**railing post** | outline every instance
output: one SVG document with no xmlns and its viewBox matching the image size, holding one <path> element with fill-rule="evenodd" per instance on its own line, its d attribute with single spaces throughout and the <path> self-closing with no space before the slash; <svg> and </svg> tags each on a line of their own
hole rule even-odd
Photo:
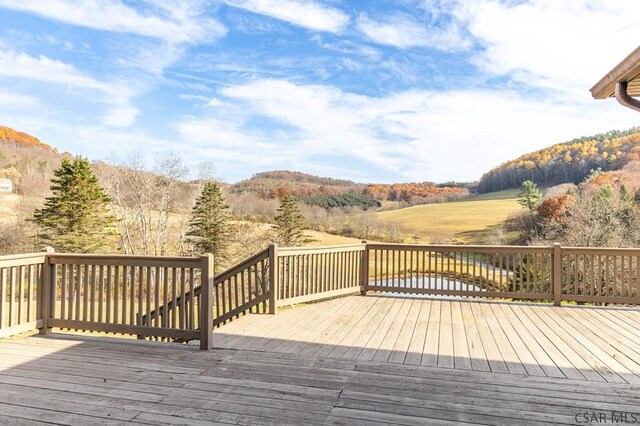
<svg viewBox="0 0 640 426">
<path fill-rule="evenodd" d="M 276 314 L 277 308 L 278 293 L 279 289 L 278 277 L 278 248 L 277 244 L 270 244 L 268 252 L 269 252 L 269 314 Z"/>
<path fill-rule="evenodd" d="M 362 253 L 361 268 L 360 275 L 361 281 L 360 279 L 361 295 L 367 295 L 367 289 L 369 277 L 369 258 L 368 241 L 363 239 L 362 243 L 364 244 L 364 249 Z"/>
<path fill-rule="evenodd" d="M 42 252 L 45 252 L 45 261 L 42 267 L 39 294 L 39 312 L 38 319 L 42 319 L 42 326 L 39 330 L 39 335 L 47 335 L 51 334 L 52 328 L 48 326 L 48 321 L 51 316 L 51 312 L 52 304 L 55 310 L 55 306 L 54 302 L 56 297 L 54 285 L 56 281 L 53 269 L 55 266 L 51 265 L 49 261 L 49 255 L 55 252 L 51 246 L 43 248 Z"/>
<path fill-rule="evenodd" d="M 554 306 L 561 306 L 562 294 L 562 249 L 560 243 L 554 243 L 552 247 L 553 247 L 552 261 L 552 275 L 551 280 L 552 288 L 554 299 Z"/>
<path fill-rule="evenodd" d="M 213 346 L 213 305 L 214 299 L 213 295 L 214 287 L 214 260 L 213 255 L 208 253 L 201 256 L 201 288 L 199 312 L 200 340 L 200 350 L 210 350 Z"/>
</svg>

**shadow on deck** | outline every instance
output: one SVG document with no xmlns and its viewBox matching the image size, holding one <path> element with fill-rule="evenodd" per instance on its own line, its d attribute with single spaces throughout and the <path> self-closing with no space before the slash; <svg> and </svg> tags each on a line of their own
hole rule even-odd
<svg viewBox="0 0 640 426">
<path fill-rule="evenodd" d="M 639 312 L 631 309 L 574 308 L 515 303 L 374 296 L 352 296 L 279 311 L 278 315 L 247 315 L 215 331 L 213 351 L 201 351 L 195 346 L 68 335 L 20 338 L 0 342 L 0 423 L 47 422 L 70 424 L 120 423 L 175 424 L 351 424 L 374 423 L 409 424 L 579 424 L 594 415 L 614 419 L 640 419 L 640 379 Z"/>
</svg>

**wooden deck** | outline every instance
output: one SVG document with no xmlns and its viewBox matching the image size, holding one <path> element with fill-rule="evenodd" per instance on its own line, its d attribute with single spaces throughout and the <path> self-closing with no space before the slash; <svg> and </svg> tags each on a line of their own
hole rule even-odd
<svg viewBox="0 0 640 426">
<path fill-rule="evenodd" d="M 217 330 L 214 335 L 214 347 L 275 353 L 295 354 L 305 357 L 323 357 L 354 361 L 371 361 L 532 376 L 600 382 L 640 384 L 640 309 L 557 306 L 530 303 L 511 303 L 470 300 L 429 299 L 413 297 L 351 296 L 280 311 L 276 316 L 248 315 Z"/>
<path fill-rule="evenodd" d="M 592 418 L 640 420 L 640 313 L 637 309 L 570 307 L 484 301 L 366 296 L 351 296 L 280 311 L 277 315 L 250 314 L 215 331 L 213 351 L 200 351 L 197 346 L 77 335 L 16 338 L 0 341 L 0 424 L 201 424 L 487 424 L 491 425 L 576 424 Z"/>
<path fill-rule="evenodd" d="M 640 417 L 640 391 L 630 384 L 596 382 L 435 367 L 416 366 L 352 359 L 340 359 L 311 355 L 219 349 L 204 352 L 189 346 L 81 337 L 29 337 L 0 342 L 0 424 L 33 424 L 50 423 L 92 425 L 97 424 L 274 424 L 489 424 L 493 425 L 574 424 L 592 415 L 618 416 L 624 413 Z"/>
</svg>

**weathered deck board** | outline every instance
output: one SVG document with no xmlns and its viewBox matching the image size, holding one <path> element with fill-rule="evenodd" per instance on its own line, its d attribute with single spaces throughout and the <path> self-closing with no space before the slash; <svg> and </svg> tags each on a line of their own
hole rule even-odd
<svg viewBox="0 0 640 426">
<path fill-rule="evenodd" d="M 296 425 L 303 424 L 488 424 L 496 425 L 575 424 L 575 414 L 587 412 L 639 412 L 640 394 L 637 387 L 626 383 L 609 383 L 553 377 L 542 377 L 452 368 L 431 367 L 273 352 L 220 349 L 201 351 L 191 346 L 72 336 L 14 338 L 0 344 L 0 424 L 36 424 L 44 422 L 66 424 L 187 424 L 191 425 L 234 424 Z M 415 300 L 402 311 L 412 311 L 419 318 L 400 330 L 411 329 L 413 337 L 420 321 L 421 333 L 426 332 L 431 310 L 428 300 Z M 379 308 L 362 316 L 368 324 L 380 322 L 379 312 L 391 313 L 390 306 L 400 309 L 393 301 L 384 299 L 371 306 Z M 468 319 L 473 310 L 460 301 L 462 315 L 453 314 L 451 326 L 456 327 L 456 321 Z M 355 343 L 369 327 L 360 325 L 353 319 L 359 337 L 348 342 Z M 405 336 L 402 341 L 394 340 L 393 351 L 408 347 Z M 483 338 L 476 336 L 463 341 L 476 341 Z M 403 325 L 408 324 L 407 315 L 403 315 Z M 580 309 L 570 312 L 579 316 Z M 295 315 L 302 321 L 306 315 Z M 449 303 L 437 300 L 437 305 Z"/>
<path fill-rule="evenodd" d="M 292 353 L 332 358 L 353 359 L 471 370 L 503 372 L 519 375 L 640 384 L 640 344 L 636 338 L 640 333 L 640 321 L 633 323 L 638 314 L 634 309 L 590 307 L 555 307 L 543 304 L 494 302 L 489 301 L 369 296 L 354 296 L 298 307 L 273 316 L 263 325 L 256 314 L 238 320 L 232 329 L 221 328 L 216 331 L 214 347 L 233 349 L 253 349 L 258 351 Z"/>
</svg>

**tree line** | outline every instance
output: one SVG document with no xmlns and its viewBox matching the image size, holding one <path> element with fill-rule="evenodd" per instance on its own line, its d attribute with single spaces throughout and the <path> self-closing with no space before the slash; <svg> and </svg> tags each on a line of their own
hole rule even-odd
<svg viewBox="0 0 640 426">
<path fill-rule="evenodd" d="M 50 245 L 59 251 L 77 253 L 119 253 L 139 254 L 138 249 L 145 249 L 144 254 L 187 254 L 191 255 L 209 252 L 217 256 L 219 267 L 223 268 L 238 260 L 237 253 L 231 250 L 239 235 L 245 232 L 244 225 L 233 222 L 219 183 L 205 180 L 190 209 L 181 245 L 170 250 L 166 238 L 170 233 L 171 224 L 166 215 L 173 210 L 171 205 L 175 200 L 166 194 L 176 191 L 139 193 L 136 198 L 144 200 L 139 204 L 132 203 L 131 199 L 126 199 L 121 187 L 124 182 L 115 183 L 110 195 L 101 184 L 91 165 L 84 157 L 62 159 L 60 167 L 54 170 L 50 188 L 51 194 L 27 221 L 34 226 L 34 246 Z M 304 218 L 292 197 L 284 197 L 274 219 L 270 240 L 286 246 L 295 246 L 310 242 L 309 237 L 304 234 Z M 155 176 L 156 184 L 160 189 L 178 184 L 163 176 Z M 165 217 L 162 210 L 156 211 L 147 210 L 145 197 L 166 207 Z M 140 183 L 136 181 L 136 170 L 126 170 L 135 176 L 127 175 L 127 179 L 139 188 Z M 151 234 L 149 240 L 142 239 L 142 243 L 134 243 L 133 232 L 140 238 L 143 234 Z M 169 167 L 167 173 L 178 173 Z M 157 244 L 154 253 L 150 244 Z M 121 197 L 121 205 L 115 197 Z M 146 172 L 146 177 L 153 176 Z"/>
<path fill-rule="evenodd" d="M 587 178 L 579 184 L 565 186 L 544 196 L 533 181 L 525 181 L 522 185 L 518 200 L 526 213 L 515 219 L 515 228 L 522 232 L 523 241 L 536 245 L 546 245 L 556 242 L 569 246 L 584 247 L 637 247 L 640 243 L 640 163 L 634 161 L 620 171 L 604 172 L 599 169 L 592 170 Z"/>
<path fill-rule="evenodd" d="M 589 137 L 579 138 L 568 142 L 555 145 L 517 158 L 502 164 L 483 175 L 478 186 L 479 192 L 484 193 L 517 188 L 525 181 L 531 181 L 542 187 L 547 187 L 565 183 L 579 184 L 589 176 L 590 171 L 598 168 L 604 171 L 617 170 L 629 163 L 640 160 L 640 128 L 633 128 L 625 131 L 614 131 Z"/>
</svg>

